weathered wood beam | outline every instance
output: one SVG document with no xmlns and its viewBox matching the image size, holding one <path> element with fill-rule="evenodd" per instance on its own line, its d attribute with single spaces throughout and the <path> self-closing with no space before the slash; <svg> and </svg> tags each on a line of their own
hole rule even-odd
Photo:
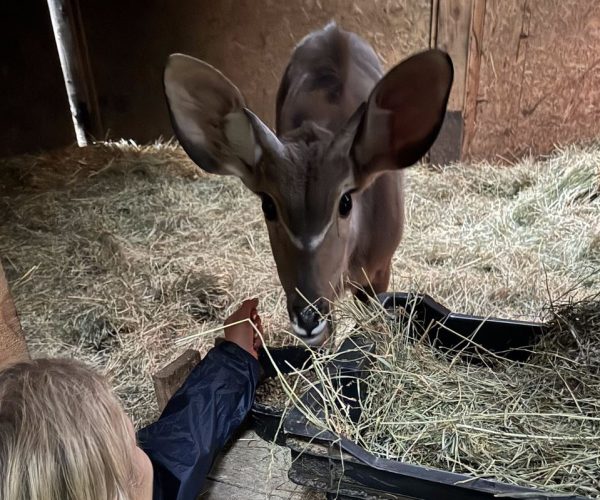
<svg viewBox="0 0 600 500">
<path fill-rule="evenodd" d="M 1 264 L 0 265 L 0 367 L 4 364 L 25 359 L 29 359 L 29 354 L 27 345 L 9 289 L 7 281 Z"/>
<path fill-rule="evenodd" d="M 480 70 L 482 54 L 482 44 L 484 31 L 486 4 L 486 0 L 473 0 L 470 29 L 469 44 L 469 51 L 465 79 L 465 91 L 463 111 L 464 129 L 462 144 L 461 148 L 463 153 L 463 158 L 468 152 L 470 143 L 474 135 L 476 122 L 477 101 L 478 97 L 480 78 Z"/>
<path fill-rule="evenodd" d="M 432 0 L 430 35 L 430 46 L 446 51 L 452 59 L 454 68 L 454 80 L 452 89 L 449 99 L 446 117 L 438 138 L 432 147 L 429 154 L 430 162 L 436 164 L 447 164 L 462 159 L 462 150 L 464 121 L 465 85 L 469 56 L 471 27 L 473 7 L 480 0 Z"/>
</svg>

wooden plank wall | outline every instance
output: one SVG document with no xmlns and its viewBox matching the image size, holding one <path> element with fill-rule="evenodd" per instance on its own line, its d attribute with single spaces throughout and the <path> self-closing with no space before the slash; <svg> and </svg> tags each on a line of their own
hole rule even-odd
<svg viewBox="0 0 600 500">
<path fill-rule="evenodd" d="M 472 159 L 503 157 L 510 160 L 528 153 L 542 154 L 550 152 L 556 145 L 590 141 L 598 138 L 600 118 L 600 5 L 597 0 L 487 0 L 486 7 L 479 83 L 475 99 L 475 126 L 466 130 L 463 154 Z"/>
<path fill-rule="evenodd" d="M 4 364 L 13 361 L 29 358 L 29 355 L 25 338 L 23 334 L 15 307 L 8 286 L 4 271 L 0 262 L 0 367 Z"/>
<path fill-rule="evenodd" d="M 183 384 L 191 372 L 201 359 L 201 355 L 199 351 L 192 349 L 188 349 L 172 362 L 157 372 L 153 374 L 152 378 L 159 411 L 162 412 L 171 398 Z"/>
<path fill-rule="evenodd" d="M 432 22 L 435 18 L 436 26 L 432 26 L 432 33 L 435 33 L 435 45 L 440 49 L 449 53 L 453 61 L 454 69 L 454 81 L 448 104 L 448 111 L 462 111 L 464 104 L 464 91 L 469 42 L 469 32 L 471 20 L 472 0 L 433 0 L 431 9 L 435 12 L 437 4 L 437 13 L 432 15 Z"/>
<path fill-rule="evenodd" d="M 139 141 L 153 140 L 160 135 L 171 136 L 172 132 L 162 91 L 162 72 L 167 55 L 172 52 L 183 52 L 204 59 L 217 67 L 230 77 L 246 96 L 250 107 L 270 125 L 274 122 L 275 94 L 292 49 L 308 33 L 334 20 L 347 29 L 355 31 L 372 43 L 388 68 L 414 52 L 426 49 L 429 41 L 430 10 L 431 0 L 296 0 L 289 2 L 273 0 L 182 0 L 177 2 L 149 1 L 141 9 L 139 3 L 107 0 L 101 2 L 81 2 L 81 9 L 104 126 L 110 138 L 129 137 Z"/>
<path fill-rule="evenodd" d="M 465 78 L 464 103 L 463 110 L 464 130 L 461 145 L 461 158 L 466 157 L 467 144 L 472 138 L 476 125 L 477 102 L 480 82 L 480 72 L 482 53 L 482 47 L 485 22 L 486 0 L 473 0 L 469 30 L 469 39 L 467 63 Z"/>
<path fill-rule="evenodd" d="M 0 18 L 3 22 L 0 34 L 0 132 L 0 157 L 29 152 L 34 152 L 66 145 L 74 142 L 75 137 L 59 61 L 46 2 L 29 0 L 15 1 L 0 1 Z"/>
<path fill-rule="evenodd" d="M 431 158 L 511 159 L 526 153 L 545 154 L 557 145 L 596 139 L 600 114 L 600 5 L 597 0 L 418 0 L 303 0 L 286 3 L 269 0 L 189 0 L 167 3 L 151 0 L 141 10 L 138 5 L 108 0 L 104 2 L 81 2 L 81 11 L 102 118 L 110 138 L 128 137 L 143 142 L 172 134 L 162 92 L 161 71 L 167 54 L 179 50 L 205 59 L 225 71 L 246 93 L 250 106 L 269 123 L 273 122 L 274 94 L 292 48 L 303 35 L 333 19 L 364 36 L 377 48 L 387 69 L 406 56 L 431 44 L 447 50 L 453 57 L 456 75 L 446 123 Z M 73 132 L 46 5 L 9 2 L 0 9 L 9 18 L 0 68 L 6 78 L 0 79 L 2 94 L 9 97 L 0 108 L 0 120 L 6 132 L 0 140 L 0 155 L 51 148 L 73 141 Z"/>
<path fill-rule="evenodd" d="M 430 45 L 448 53 L 452 59 L 454 70 L 454 79 L 444 123 L 437 139 L 430 151 L 429 158 L 432 164 L 446 164 L 460 160 L 462 153 L 462 142 L 464 123 L 463 111 L 465 100 L 465 88 L 468 56 L 469 52 L 469 37 L 473 0 L 432 0 L 431 14 Z"/>
</svg>

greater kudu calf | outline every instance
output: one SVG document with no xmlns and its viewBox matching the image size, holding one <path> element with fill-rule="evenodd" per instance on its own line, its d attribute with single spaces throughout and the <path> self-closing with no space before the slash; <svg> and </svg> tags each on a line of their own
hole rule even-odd
<svg viewBox="0 0 600 500">
<path fill-rule="evenodd" d="M 428 50 L 407 59 L 393 68 L 384 77 L 377 55 L 361 37 L 330 24 L 322 30 L 309 34 L 294 50 L 277 93 L 275 134 L 247 108 L 241 93 L 223 74 L 208 64 L 178 53 L 169 57 L 164 76 L 165 91 L 174 129 L 181 144 L 191 159 L 209 173 L 237 175 L 249 189 L 260 196 L 279 277 L 287 297 L 287 308 L 294 332 L 310 345 L 321 345 L 329 334 L 328 314 L 331 300 L 349 282 L 379 294 L 387 289 L 392 256 L 401 239 L 403 224 L 402 169 L 416 163 L 431 146 L 441 127 L 453 78 L 453 66 L 447 54 L 437 50 Z"/>
</svg>

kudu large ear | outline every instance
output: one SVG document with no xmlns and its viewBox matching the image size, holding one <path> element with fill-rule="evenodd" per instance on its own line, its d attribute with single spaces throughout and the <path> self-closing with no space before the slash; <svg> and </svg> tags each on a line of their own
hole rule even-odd
<svg viewBox="0 0 600 500">
<path fill-rule="evenodd" d="M 253 114 L 245 108 L 244 98 L 236 86 L 219 71 L 207 63 L 183 54 L 173 54 L 168 59 L 164 73 L 164 87 L 173 126 L 177 137 L 183 148 L 193 161 L 203 169 L 211 173 L 237 175 L 251 190 L 255 182 L 255 168 L 265 148 L 275 149 L 281 146 L 274 134 Z"/>
<path fill-rule="evenodd" d="M 356 164 L 357 178 L 361 181 L 379 171 L 408 167 L 418 161 L 429 149 L 437 136 L 442 124 L 453 79 L 453 68 L 451 60 L 447 54 L 438 50 L 429 50 L 408 58 L 393 68 L 380 80 L 371 93 L 355 135 L 352 150 Z"/>
</svg>

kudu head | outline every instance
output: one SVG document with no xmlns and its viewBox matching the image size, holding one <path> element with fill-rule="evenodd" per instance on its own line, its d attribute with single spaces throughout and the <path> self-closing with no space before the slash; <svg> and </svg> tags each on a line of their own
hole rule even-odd
<svg viewBox="0 0 600 500">
<path fill-rule="evenodd" d="M 442 124 L 453 74 L 452 65 L 446 54 L 433 50 L 411 57 L 389 71 L 377 84 L 366 101 L 354 113 L 342 129 L 335 134 L 309 121 L 280 139 L 247 108 L 241 93 L 223 74 L 208 64 L 188 56 L 176 54 L 169 57 L 164 74 L 165 90 L 174 130 L 183 148 L 195 163 L 210 173 L 236 175 L 252 191 L 261 197 L 271 245 L 280 280 L 287 296 L 287 308 L 295 333 L 309 344 L 321 344 L 328 335 L 329 326 L 325 318 L 328 314 L 330 301 L 342 287 L 350 256 L 358 239 L 368 237 L 368 228 L 360 227 L 361 194 L 381 172 L 404 168 L 417 162 L 429 149 Z"/>
</svg>

